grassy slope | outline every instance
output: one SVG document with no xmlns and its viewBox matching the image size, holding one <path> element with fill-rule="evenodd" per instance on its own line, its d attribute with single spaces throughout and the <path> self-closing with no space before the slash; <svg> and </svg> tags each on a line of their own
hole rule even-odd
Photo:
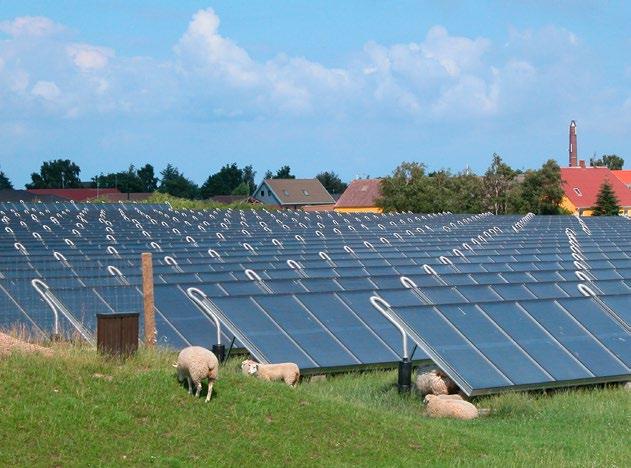
<svg viewBox="0 0 631 468">
<path fill-rule="evenodd" d="M 471 422 L 425 419 L 417 398 L 400 399 L 392 385 L 395 376 L 392 371 L 340 376 L 316 383 L 305 382 L 296 390 L 247 378 L 238 374 L 236 360 L 223 369 L 211 404 L 189 397 L 184 388 L 176 385 L 172 354 L 144 352 L 125 363 L 104 360 L 91 351 L 67 348 L 55 359 L 16 355 L 0 361 L 0 393 L 2 400 L 0 422 L 0 465 L 37 465 L 134 464 L 185 465 L 210 463 L 224 465 L 251 464 L 401 465 L 413 463 L 452 464 L 490 464 L 629 465 L 631 461 L 630 433 L 631 394 L 619 388 L 568 391 L 546 396 L 511 394 L 477 401 L 479 406 L 494 408 L 494 415 Z M 93 375 L 111 376 L 111 380 Z"/>
</svg>

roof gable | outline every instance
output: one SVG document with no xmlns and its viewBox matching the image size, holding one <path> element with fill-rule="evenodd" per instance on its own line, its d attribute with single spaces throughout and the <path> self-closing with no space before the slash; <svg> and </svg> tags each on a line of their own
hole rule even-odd
<svg viewBox="0 0 631 468">
<path fill-rule="evenodd" d="M 590 208 L 594 206 L 596 202 L 598 193 L 603 182 L 608 181 L 612 187 L 622 207 L 631 207 L 631 190 L 623 183 L 606 167 L 590 167 L 586 168 L 576 167 L 569 167 L 567 168 L 561 168 L 561 174 L 563 181 L 563 187 L 565 194 L 574 205 L 578 208 Z"/>
<path fill-rule="evenodd" d="M 351 182 L 336 204 L 336 208 L 350 208 L 375 207 L 377 199 L 381 196 L 381 179 L 359 179 Z"/>
<path fill-rule="evenodd" d="M 628 186 L 631 185 L 631 170 L 611 170 L 612 174 L 619 180 Z"/>
<path fill-rule="evenodd" d="M 318 179 L 265 179 L 263 182 L 272 192 L 281 205 L 305 205 L 334 204 L 334 200 Z"/>
</svg>

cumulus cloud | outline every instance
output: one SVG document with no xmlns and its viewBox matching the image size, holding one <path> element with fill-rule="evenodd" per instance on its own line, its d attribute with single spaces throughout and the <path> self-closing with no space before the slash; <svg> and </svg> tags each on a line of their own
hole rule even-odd
<svg viewBox="0 0 631 468">
<path fill-rule="evenodd" d="M 589 82 L 589 71 L 576 62 L 576 51 L 582 47 L 581 39 L 568 30 L 551 26 L 536 30 L 509 30 L 506 43 L 495 44 L 485 37 L 468 37 L 456 34 L 439 25 L 434 26 L 416 41 L 396 44 L 367 43 L 346 66 L 333 67 L 298 56 L 289 56 L 281 52 L 269 60 L 257 60 L 234 40 L 222 34 L 220 18 L 211 8 L 196 12 L 173 47 L 173 54 L 165 59 L 120 56 L 111 48 L 79 41 L 61 25 L 45 17 L 22 17 L 0 22 L 0 32 L 7 35 L 0 43 L 0 97 L 4 113 L 35 115 L 40 108 L 71 119 L 90 114 L 133 114 L 141 116 L 176 114 L 202 119 L 242 119 L 262 116 L 299 117 L 336 117 L 367 118 L 384 115 L 427 122 L 476 118 L 482 119 L 518 113 L 535 105 L 532 96 L 547 93 L 544 102 L 554 106 L 568 99 L 566 81 L 572 78 L 575 91 Z"/>
<path fill-rule="evenodd" d="M 0 21 L 0 31 L 14 37 L 40 37 L 52 35 L 64 31 L 65 28 L 61 25 L 56 23 L 48 18 L 39 16 L 26 16 L 16 18 L 10 21 Z"/>
<path fill-rule="evenodd" d="M 37 81 L 31 91 L 32 96 L 40 97 L 46 100 L 50 101 L 54 101 L 59 97 L 61 93 L 58 87 L 54 82 L 46 81 Z"/>
<path fill-rule="evenodd" d="M 66 47 L 67 54 L 72 58 L 74 64 L 82 71 L 99 70 L 107 66 L 109 59 L 114 56 L 113 50 L 108 48 L 95 46 L 88 44 L 72 44 Z"/>
</svg>

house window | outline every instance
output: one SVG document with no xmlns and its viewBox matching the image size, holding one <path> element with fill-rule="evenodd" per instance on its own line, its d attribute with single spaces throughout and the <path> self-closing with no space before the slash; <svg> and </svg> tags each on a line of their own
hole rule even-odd
<svg viewBox="0 0 631 468">
<path fill-rule="evenodd" d="M 309 192 L 305 189 L 302 190 L 302 191 L 305 196 L 309 196 Z"/>
<path fill-rule="evenodd" d="M 284 195 L 287 196 L 289 195 L 289 192 L 287 190 L 283 190 Z"/>
<path fill-rule="evenodd" d="M 576 187 L 573 189 L 574 191 L 577 195 L 578 196 L 582 196 L 582 193 L 580 189 Z"/>
<path fill-rule="evenodd" d="M 360 191 L 364 192 L 368 191 L 368 185 L 363 185 L 360 190 Z"/>
<path fill-rule="evenodd" d="M 265 191 L 263 190 L 261 190 L 261 196 L 265 196 Z"/>
</svg>

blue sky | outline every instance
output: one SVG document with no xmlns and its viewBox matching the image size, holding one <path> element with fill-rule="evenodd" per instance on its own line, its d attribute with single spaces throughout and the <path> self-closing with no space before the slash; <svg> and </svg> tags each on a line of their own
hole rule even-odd
<svg viewBox="0 0 631 468">
<path fill-rule="evenodd" d="M 44 160 L 66 156 L 79 164 L 86 180 L 97 174 L 151 162 L 160 171 L 169 161 L 198 183 L 225 163 L 253 164 L 260 174 L 288 163 L 298 177 L 311 177 L 321 170 L 334 170 L 344 178 L 387 175 L 402 161 L 422 161 L 432 169 L 447 168 L 457 171 L 468 166 L 481 173 L 495 151 L 516 168 L 536 167 L 552 156 L 566 165 L 568 123 L 577 120 L 579 158 L 615 152 L 631 161 L 631 4 L 625 2 L 559 1 L 445 1 L 439 2 L 315 1 L 34 1 L 24 0 L 0 4 L 0 166 L 18 186 L 24 184 Z"/>
</svg>

